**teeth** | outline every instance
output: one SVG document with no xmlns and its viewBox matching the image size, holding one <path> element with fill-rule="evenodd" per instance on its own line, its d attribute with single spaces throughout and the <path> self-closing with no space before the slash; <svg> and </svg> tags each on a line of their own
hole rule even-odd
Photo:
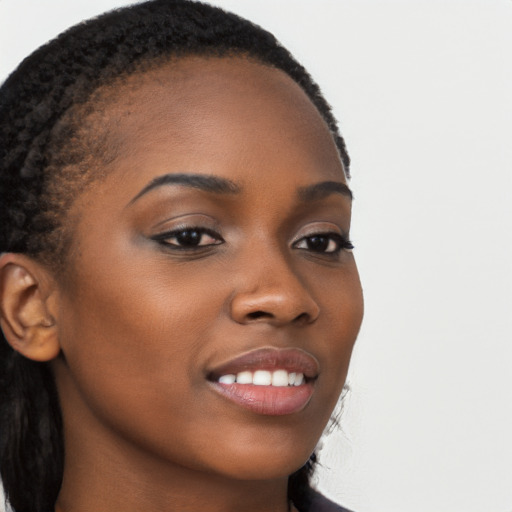
<svg viewBox="0 0 512 512">
<path fill-rule="evenodd" d="M 267 386 L 271 385 L 276 387 L 299 386 L 304 382 L 304 373 L 289 372 L 281 369 L 272 372 L 267 370 L 245 371 L 239 372 L 237 375 L 231 374 L 222 375 L 218 380 L 219 383 L 228 385 L 236 383 L 241 384 L 250 384 L 254 385 Z"/>
<path fill-rule="evenodd" d="M 272 385 L 275 386 L 284 387 L 288 385 L 288 372 L 284 370 L 277 370 L 273 372 L 272 377 Z"/>
<path fill-rule="evenodd" d="M 272 381 L 272 376 L 271 372 L 262 370 L 259 370 L 254 372 L 253 377 L 253 385 L 264 385 L 266 386 L 271 385 Z"/>
<path fill-rule="evenodd" d="M 248 371 L 244 371 L 237 374 L 236 378 L 236 382 L 242 384 L 252 384 L 253 382 L 253 377 L 252 372 Z"/>
<path fill-rule="evenodd" d="M 219 378 L 219 383 L 226 384 L 232 384 L 236 382 L 236 375 L 230 374 L 226 375 L 224 375 Z"/>
</svg>

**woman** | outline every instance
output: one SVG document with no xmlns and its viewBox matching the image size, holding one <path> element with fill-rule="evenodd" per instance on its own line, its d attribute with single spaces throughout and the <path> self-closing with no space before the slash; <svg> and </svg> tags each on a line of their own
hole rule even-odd
<svg viewBox="0 0 512 512">
<path fill-rule="evenodd" d="M 1 91 L 1 325 L 6 340 L 2 343 L 1 473 L 8 498 L 15 511 L 201 510 L 294 511 L 342 510 L 312 490 L 309 484 L 315 448 L 341 392 L 362 316 L 362 294 L 349 240 L 351 193 L 347 185 L 349 159 L 328 106 L 308 74 L 269 33 L 231 14 L 196 2 L 156 0 L 116 11 L 73 28 L 29 57 L 7 80 Z"/>
</svg>

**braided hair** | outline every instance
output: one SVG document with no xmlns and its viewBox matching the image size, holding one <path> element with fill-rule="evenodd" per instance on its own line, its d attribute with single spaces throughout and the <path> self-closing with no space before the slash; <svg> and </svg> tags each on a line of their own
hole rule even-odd
<svg viewBox="0 0 512 512">
<path fill-rule="evenodd" d="M 73 27 L 26 58 L 0 88 L 0 252 L 24 253 L 54 267 L 66 261 L 67 236 L 64 228 L 66 212 L 83 186 L 96 178 L 87 162 L 109 159 L 108 149 L 90 133 L 83 133 L 83 119 L 97 108 L 95 93 L 100 87 L 170 59 L 188 56 L 244 56 L 285 72 L 301 87 L 319 111 L 330 130 L 347 173 L 350 161 L 329 106 L 309 74 L 270 33 L 244 19 L 215 7 L 191 0 L 153 0 L 116 10 Z M 15 512 L 53 510 L 62 480 L 64 456 L 61 414 L 53 376 L 47 364 L 28 360 L 12 349 L 0 334 L 0 473 L 9 502 Z M 315 460 L 314 453 L 308 463 L 289 478 L 288 495 L 295 503 L 307 506 L 309 483 Z"/>
</svg>

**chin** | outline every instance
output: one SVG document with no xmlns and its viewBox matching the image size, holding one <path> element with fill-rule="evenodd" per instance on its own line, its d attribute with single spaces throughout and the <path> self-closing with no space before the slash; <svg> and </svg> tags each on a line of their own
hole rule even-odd
<svg viewBox="0 0 512 512">
<path fill-rule="evenodd" d="M 287 449 L 283 446 L 276 448 L 275 445 L 259 446 L 252 450 L 243 450 L 243 453 L 227 454 L 222 458 L 222 468 L 217 469 L 229 477 L 241 480 L 265 480 L 286 478 L 301 468 L 309 459 L 314 450 L 315 446 L 297 443 L 293 448 L 288 447 Z"/>
</svg>

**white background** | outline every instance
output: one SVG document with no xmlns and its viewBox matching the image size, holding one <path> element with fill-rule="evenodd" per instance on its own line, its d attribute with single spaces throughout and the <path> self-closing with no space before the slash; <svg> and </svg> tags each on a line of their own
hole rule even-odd
<svg viewBox="0 0 512 512">
<path fill-rule="evenodd" d="M 512 0 L 214 0 L 216 4 L 239 13 L 271 30 L 310 70 L 334 108 L 353 160 L 352 185 L 356 195 L 353 233 L 366 299 L 366 316 L 350 373 L 351 390 L 342 419 L 342 431 L 328 437 L 323 453 L 324 469 L 319 472 L 320 488 L 331 497 L 359 512 L 512 512 L 512 203 Z M 109 0 L 0 0 L 0 80 L 30 51 L 75 22 L 128 2 Z"/>
</svg>

